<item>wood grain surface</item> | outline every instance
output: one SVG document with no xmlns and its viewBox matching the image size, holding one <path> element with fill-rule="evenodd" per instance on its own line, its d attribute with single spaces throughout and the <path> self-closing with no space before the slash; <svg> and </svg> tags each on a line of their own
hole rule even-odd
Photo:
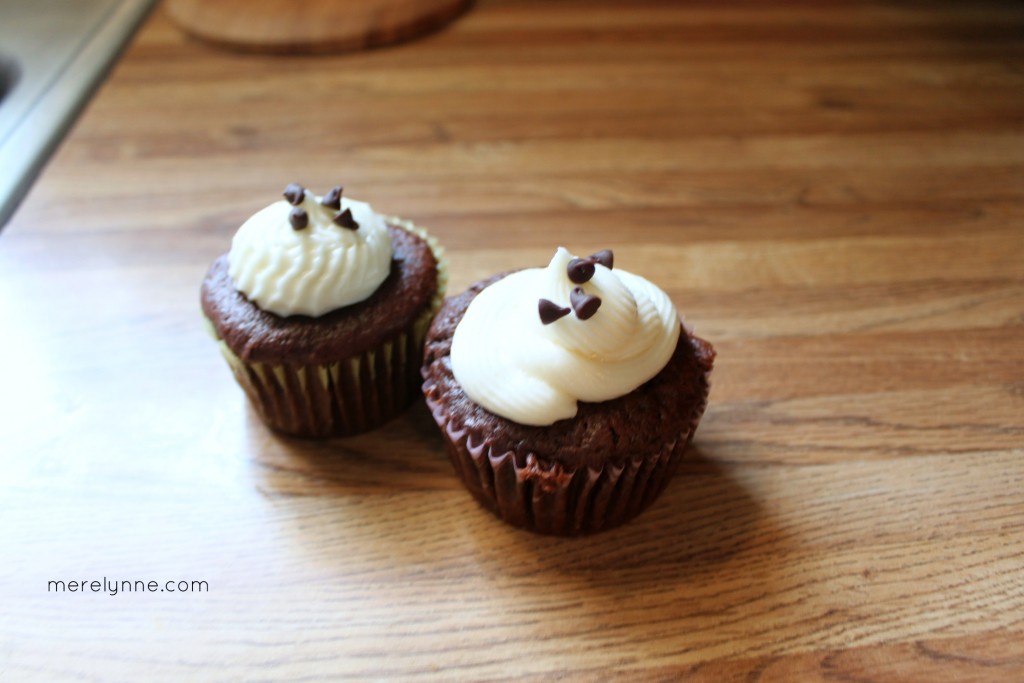
<svg viewBox="0 0 1024 683">
<path fill-rule="evenodd" d="M 210 43 L 235 50 L 294 54 L 334 52 L 386 45 L 409 39 L 443 26 L 467 9 L 472 0 L 165 0 L 167 14 L 188 34 Z"/>
<path fill-rule="evenodd" d="M 272 57 L 224 53 L 185 38 L 160 10 L 155 13 L 0 238 L 0 677 L 5 681 L 272 681 L 395 680 L 1024 681 L 1024 6 L 1017 2 L 566 2 L 484 1 L 444 32 L 391 49 L 331 57 Z M 201 324 L 197 290 L 208 263 L 226 248 L 237 225 L 292 181 L 323 189 L 343 181 L 349 194 L 429 228 L 448 248 L 453 292 L 495 271 L 545 263 L 558 243 L 582 253 L 613 247 L 618 265 L 659 282 L 719 355 L 709 409 L 687 463 L 656 505 L 623 529 L 575 540 L 540 537 L 505 526 L 477 507 L 455 478 L 423 404 L 376 433 L 341 441 L 314 443 L 279 438 L 258 423 Z M 53 592 L 48 581 L 206 581 L 203 592 Z"/>
</svg>

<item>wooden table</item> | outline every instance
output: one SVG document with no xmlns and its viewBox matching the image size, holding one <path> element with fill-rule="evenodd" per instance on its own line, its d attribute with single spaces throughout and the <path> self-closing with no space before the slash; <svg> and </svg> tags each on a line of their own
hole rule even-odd
<svg viewBox="0 0 1024 683">
<path fill-rule="evenodd" d="M 1024 7 L 1015 2 L 883 3 L 557 2 L 482 2 L 449 30 L 398 48 L 335 57 L 293 58 L 232 55 L 189 42 L 157 12 L 0 238 L 0 680 L 322 681 L 355 678 L 767 681 L 1021 681 L 1024 674 Z M 620 265 L 660 283 L 720 354 L 710 406 L 688 463 L 656 505 L 627 528 L 576 541 L 536 536 L 507 527 L 477 507 L 455 478 L 423 404 L 375 434 L 325 444 L 276 437 L 257 421 L 200 322 L 197 290 L 208 263 L 226 248 L 237 225 L 294 179 L 320 189 L 343 181 L 351 195 L 428 227 L 448 248 L 453 292 L 496 270 L 545 263 L 558 243 L 583 253 L 611 246 Z M 53 592 L 48 581 L 103 581 L 206 581 L 205 592 Z"/>
</svg>

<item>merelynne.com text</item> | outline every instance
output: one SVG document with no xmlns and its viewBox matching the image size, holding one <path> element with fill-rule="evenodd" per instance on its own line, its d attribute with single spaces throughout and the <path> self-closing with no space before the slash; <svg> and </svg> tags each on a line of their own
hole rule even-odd
<svg viewBox="0 0 1024 683">
<path fill-rule="evenodd" d="M 113 596 L 119 593 L 170 592 L 192 593 L 199 592 L 209 592 L 208 581 L 183 580 L 173 581 L 111 580 L 104 576 L 101 580 L 48 580 L 47 592 L 81 592 L 106 593 Z"/>
</svg>

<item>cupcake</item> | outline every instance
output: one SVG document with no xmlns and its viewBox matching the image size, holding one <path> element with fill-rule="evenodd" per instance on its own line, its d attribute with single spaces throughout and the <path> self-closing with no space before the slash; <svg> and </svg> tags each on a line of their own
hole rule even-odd
<svg viewBox="0 0 1024 683">
<path fill-rule="evenodd" d="M 348 436 L 372 429 L 402 412 L 418 394 L 419 368 L 425 333 L 444 296 L 445 271 L 437 242 L 410 222 L 377 214 L 365 203 L 343 198 L 340 185 L 321 198 L 292 183 L 284 192 L 285 199 L 271 204 L 248 219 L 235 234 L 229 252 L 214 260 L 201 287 L 202 310 L 226 360 L 259 415 L 274 430 L 302 437 Z"/>
<path fill-rule="evenodd" d="M 715 350 L 685 327 L 667 294 L 642 277 L 613 268 L 613 253 L 606 250 L 581 260 L 560 247 L 547 267 L 528 269 L 492 277 L 445 301 L 428 332 L 422 371 L 425 398 L 445 441 L 456 472 L 478 502 L 507 522 L 540 533 L 570 535 L 593 532 L 617 526 L 641 512 L 657 498 L 676 470 L 705 410 Z"/>
</svg>

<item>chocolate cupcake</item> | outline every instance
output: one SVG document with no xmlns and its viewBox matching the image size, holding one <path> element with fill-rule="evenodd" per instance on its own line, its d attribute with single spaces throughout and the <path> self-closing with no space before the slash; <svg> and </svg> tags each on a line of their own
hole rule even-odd
<svg viewBox="0 0 1024 683">
<path fill-rule="evenodd" d="M 262 209 L 243 224 L 234 236 L 230 251 L 213 262 L 201 287 L 203 313 L 234 375 L 262 419 L 277 431 L 304 437 L 348 436 L 372 429 L 402 412 L 418 394 L 418 369 L 426 330 L 443 297 L 446 275 L 437 241 L 409 222 L 376 214 L 368 204 L 343 198 L 341 186 L 318 198 L 295 183 L 286 187 L 285 199 Z"/>
<path fill-rule="evenodd" d="M 715 350 L 684 327 L 668 295 L 643 278 L 614 268 L 610 250 L 580 260 L 560 247 L 549 265 L 496 276 L 445 302 L 427 333 L 422 388 L 458 475 L 480 503 L 511 524 L 546 534 L 573 535 L 608 529 L 628 520 L 654 502 L 674 473 L 705 409 Z"/>
</svg>

